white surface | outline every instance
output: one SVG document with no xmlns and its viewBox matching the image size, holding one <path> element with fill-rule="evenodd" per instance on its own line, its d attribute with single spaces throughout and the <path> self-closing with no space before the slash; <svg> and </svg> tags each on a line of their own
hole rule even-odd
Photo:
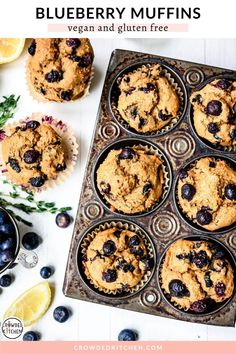
<svg viewBox="0 0 236 354">
<path fill-rule="evenodd" d="M 120 330 L 127 327 L 138 330 L 141 340 L 236 340 L 236 328 L 226 328 L 194 324 L 176 321 L 83 302 L 64 297 L 61 290 L 73 226 L 65 230 L 56 227 L 53 215 L 34 215 L 32 219 L 34 223 L 34 230 L 42 236 L 43 242 L 36 251 L 39 257 L 39 264 L 35 269 L 28 270 L 19 265 L 11 271 L 15 277 L 14 283 L 8 288 L 2 289 L 0 296 L 0 319 L 12 300 L 21 292 L 42 280 L 39 274 L 40 268 L 45 265 L 51 265 L 55 267 L 55 274 L 49 279 L 55 286 L 55 294 L 52 305 L 44 317 L 31 328 L 41 332 L 43 340 L 116 340 Z M 95 76 L 91 89 L 90 95 L 84 99 L 71 104 L 40 104 L 32 100 L 27 91 L 24 76 L 24 66 L 26 53 L 17 61 L 11 64 L 0 66 L 0 95 L 21 94 L 19 106 L 15 116 L 16 120 L 30 114 L 34 111 L 40 111 L 52 115 L 70 123 L 77 137 L 80 146 L 79 159 L 73 174 L 64 184 L 52 190 L 42 193 L 38 198 L 54 201 L 60 206 L 73 205 L 72 215 L 75 216 L 89 147 L 106 70 L 111 51 L 116 48 L 130 49 L 173 57 L 230 68 L 236 70 L 236 40 L 214 40 L 158 39 L 154 40 L 146 39 L 131 39 L 113 40 L 93 39 L 92 43 L 95 51 Z M 65 324 L 60 324 L 53 320 L 53 309 L 59 305 L 67 305 L 72 309 L 73 315 Z M 20 225 L 22 234 L 28 229 Z M 4 340 L 1 334 L 0 339 Z"/>
</svg>

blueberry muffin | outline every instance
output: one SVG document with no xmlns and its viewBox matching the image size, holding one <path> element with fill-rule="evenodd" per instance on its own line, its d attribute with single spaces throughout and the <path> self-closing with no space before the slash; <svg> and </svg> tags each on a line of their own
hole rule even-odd
<svg viewBox="0 0 236 354">
<path fill-rule="evenodd" d="M 105 160 L 99 167 L 97 171 L 97 186 L 101 194 L 111 206 L 111 210 L 115 211 L 116 210 L 128 214 L 132 214 L 145 211 L 152 207 L 160 198 L 162 196 L 164 184 L 164 178 L 162 162 L 157 156 L 146 151 L 140 147 L 127 147 L 119 150 L 111 150 Z"/>
<path fill-rule="evenodd" d="M 236 171 L 223 160 L 210 157 L 200 158 L 193 166 L 188 169 L 184 169 L 180 171 L 177 187 L 178 197 L 178 201 L 182 210 L 190 220 L 197 223 L 206 230 L 213 231 L 232 225 L 236 222 Z"/>
<path fill-rule="evenodd" d="M 159 64 L 147 64 L 130 73 L 124 75 L 119 84 L 120 95 L 118 101 L 118 111 L 123 119 L 128 122 L 129 126 L 138 132 L 143 133 L 154 132 L 159 130 L 170 123 L 172 119 L 177 116 L 180 106 L 179 98 L 174 89 L 167 79 L 161 73 L 161 68 Z"/>
<path fill-rule="evenodd" d="M 224 302 L 232 296 L 234 288 L 234 275 L 232 267 L 226 256 L 223 248 L 216 244 L 204 241 L 200 241 L 178 240 L 167 250 L 161 270 L 160 276 L 161 278 L 161 285 L 165 292 L 169 296 L 171 300 L 181 308 L 185 310 L 191 310 L 197 313 L 208 312 L 218 303 Z"/>
<path fill-rule="evenodd" d="M 39 95 L 46 100 L 60 102 L 74 100 L 84 95 L 88 87 L 91 76 L 92 65 L 94 56 L 92 47 L 88 38 L 64 38 L 54 39 L 46 38 L 42 39 L 38 38 L 33 40 L 28 50 L 30 56 L 28 60 L 28 80 L 31 88 Z"/>
<path fill-rule="evenodd" d="M 1 148 L 3 160 L 8 172 L 8 175 L 11 181 L 18 185 L 23 185 L 35 187 L 42 187 L 48 179 L 56 179 L 59 174 L 66 169 L 66 160 L 67 154 L 61 138 L 52 127 L 46 124 L 41 124 L 37 121 L 32 120 L 21 126 L 17 126 L 11 133 L 11 135 L 6 137 L 1 144 Z"/>
<path fill-rule="evenodd" d="M 207 140 L 214 145 L 219 145 L 228 147 L 236 145 L 236 81 L 232 81 L 224 79 L 218 79 L 220 80 L 215 80 L 208 84 L 199 91 L 195 92 L 191 95 L 191 102 L 193 106 L 193 118 L 195 130 L 199 136 Z"/>
<path fill-rule="evenodd" d="M 143 239 L 134 232 L 127 230 L 122 230 L 116 227 L 112 227 L 103 231 L 99 231 L 89 245 L 86 251 L 85 260 L 83 263 L 85 269 L 85 273 L 92 283 L 101 290 L 110 291 L 129 291 L 141 282 L 144 276 L 152 267 L 152 259 L 148 255 L 148 251 L 144 242 Z"/>
</svg>

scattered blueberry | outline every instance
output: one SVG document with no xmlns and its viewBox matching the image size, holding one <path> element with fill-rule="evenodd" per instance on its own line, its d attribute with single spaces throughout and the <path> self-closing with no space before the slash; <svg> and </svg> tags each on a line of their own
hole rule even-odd
<svg viewBox="0 0 236 354">
<path fill-rule="evenodd" d="M 123 148 L 121 152 L 118 156 L 119 159 L 131 159 L 135 156 L 135 152 L 132 148 L 128 147 L 124 147 L 126 148 Z"/>
<path fill-rule="evenodd" d="M 215 87 L 222 89 L 222 90 L 226 90 L 230 87 L 232 83 L 229 81 L 225 79 L 220 79 L 215 85 Z"/>
<path fill-rule="evenodd" d="M 222 110 L 222 103 L 220 101 L 216 100 L 213 100 L 209 102 L 206 107 L 206 111 L 209 115 L 218 116 L 221 114 Z"/>
<path fill-rule="evenodd" d="M 118 341 L 136 341 L 138 340 L 138 336 L 137 332 L 134 331 L 130 329 L 125 329 L 121 331 L 118 336 Z"/>
<path fill-rule="evenodd" d="M 36 49 L 36 41 L 34 40 L 33 39 L 28 49 L 28 53 L 32 56 L 34 56 Z"/>
<path fill-rule="evenodd" d="M 204 300 L 200 300 L 196 301 L 193 303 L 192 304 L 190 308 L 193 311 L 197 313 L 202 313 L 206 312 L 207 308 L 207 301 L 203 299 Z"/>
<path fill-rule="evenodd" d="M 185 296 L 189 296 L 189 292 L 186 286 L 181 280 L 175 279 L 169 283 L 169 287 L 170 295 L 174 297 L 181 298 Z"/>
<path fill-rule="evenodd" d="M 63 73 L 56 70 L 51 70 L 50 72 L 45 74 L 45 80 L 50 83 L 58 82 L 59 81 L 63 79 Z"/>
<path fill-rule="evenodd" d="M 116 281 L 117 277 L 117 273 L 115 269 L 109 269 L 105 272 L 103 272 L 102 277 L 102 279 L 108 283 L 110 283 Z"/>
<path fill-rule="evenodd" d="M 53 271 L 51 267 L 45 266 L 46 267 L 42 267 L 40 271 L 40 274 L 43 279 L 47 279 L 52 275 Z"/>
<path fill-rule="evenodd" d="M 201 225 L 207 225 L 211 223 L 212 221 L 212 215 L 209 211 L 205 209 L 201 209 L 201 210 L 197 212 L 196 216 L 197 222 Z"/>
<path fill-rule="evenodd" d="M 80 39 L 76 38 L 69 38 L 65 40 L 67 41 L 66 42 L 67 46 L 77 48 L 79 47 L 81 43 Z"/>
<path fill-rule="evenodd" d="M 44 185 L 45 181 L 45 179 L 41 176 L 37 176 L 39 177 L 34 177 L 30 178 L 29 182 L 33 187 L 37 187 L 38 188 Z"/>
<path fill-rule="evenodd" d="M 197 268 L 201 269 L 207 265 L 209 260 L 208 259 L 207 253 L 203 250 L 202 250 L 198 252 L 194 252 L 191 256 L 191 262 L 195 264 Z"/>
<path fill-rule="evenodd" d="M 218 127 L 217 123 L 211 122 L 208 124 L 208 130 L 211 134 L 215 134 L 219 131 L 219 127 Z"/>
<path fill-rule="evenodd" d="M 29 232 L 25 234 L 22 239 L 22 244 L 25 249 L 29 250 L 33 250 L 37 248 L 39 246 L 40 242 L 40 237 L 34 232 Z"/>
<path fill-rule="evenodd" d="M 182 198 L 187 200 L 190 201 L 192 200 L 196 192 L 196 190 L 194 186 L 190 184 L 184 184 L 181 189 L 181 194 Z"/>
<path fill-rule="evenodd" d="M 70 311 L 64 306 L 59 306 L 54 309 L 53 316 L 56 321 L 60 323 L 63 323 L 67 321 L 70 315 Z"/>
<path fill-rule="evenodd" d="M 1 232 L 7 235 L 15 235 L 15 228 L 13 224 L 14 223 L 7 223 L 5 224 L 0 224 L 0 232 Z"/>
<path fill-rule="evenodd" d="M 0 279 L 0 286 L 3 287 L 9 287 L 11 285 L 12 281 L 12 279 L 10 275 L 6 274 L 7 275 L 3 275 Z"/>
<path fill-rule="evenodd" d="M 18 159 L 10 158 L 9 157 L 8 162 L 9 164 L 12 169 L 17 173 L 18 173 L 22 170 L 21 169 L 17 160 Z"/>
<path fill-rule="evenodd" d="M 224 295 L 225 293 L 226 287 L 224 283 L 220 282 L 218 282 L 215 286 L 215 291 L 217 295 L 218 296 L 220 297 Z"/>
<path fill-rule="evenodd" d="M 23 341 L 39 341 L 40 337 L 39 334 L 33 331 L 30 331 L 26 332 L 23 336 Z"/>
<path fill-rule="evenodd" d="M 30 122 L 29 120 L 26 124 L 26 128 L 28 129 L 30 129 L 34 130 L 40 126 L 40 123 L 38 121 L 32 120 Z"/>
<path fill-rule="evenodd" d="M 71 218 L 69 214 L 65 212 L 60 212 L 62 213 L 58 213 L 55 220 L 58 227 L 63 228 L 67 228 L 71 222 Z"/>
<path fill-rule="evenodd" d="M 38 159 L 40 156 L 40 155 L 39 151 L 35 150 L 28 150 L 24 153 L 23 158 L 25 163 L 30 164 L 35 163 Z"/>
<path fill-rule="evenodd" d="M 72 91 L 70 90 L 66 91 L 61 91 L 61 92 L 60 96 L 62 100 L 69 101 L 71 100 L 72 96 Z"/>
<path fill-rule="evenodd" d="M 224 190 L 224 194 L 226 198 L 232 200 L 236 200 L 236 185 L 231 183 L 227 185 Z"/>
<path fill-rule="evenodd" d="M 110 240 L 106 241 L 103 245 L 103 249 L 104 255 L 108 256 L 114 254 L 116 250 L 116 246 L 114 241 Z"/>
<path fill-rule="evenodd" d="M 92 64 L 93 59 L 93 55 L 89 53 L 87 54 L 86 54 L 83 56 L 78 64 L 79 67 L 85 68 Z"/>
</svg>

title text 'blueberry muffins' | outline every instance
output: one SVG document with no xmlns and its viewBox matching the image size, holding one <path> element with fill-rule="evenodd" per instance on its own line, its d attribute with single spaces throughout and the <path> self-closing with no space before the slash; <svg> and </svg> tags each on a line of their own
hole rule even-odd
<svg viewBox="0 0 236 354">
<path fill-rule="evenodd" d="M 30 89 L 34 97 L 43 100 L 62 102 L 74 100 L 81 97 L 87 93 L 91 79 L 92 65 L 94 56 L 92 47 L 88 38 L 61 38 L 55 39 L 51 38 L 39 38 L 33 40 L 28 50 L 29 54 L 30 54 L 27 65 L 27 76 Z"/>
</svg>

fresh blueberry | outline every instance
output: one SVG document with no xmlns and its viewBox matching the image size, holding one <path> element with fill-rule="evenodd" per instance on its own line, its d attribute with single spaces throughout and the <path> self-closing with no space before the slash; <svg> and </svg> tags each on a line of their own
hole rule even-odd
<svg viewBox="0 0 236 354">
<path fill-rule="evenodd" d="M 206 111 L 209 115 L 218 116 L 221 114 L 222 110 L 222 103 L 220 101 L 216 100 L 213 100 L 209 102 L 206 107 Z"/>
<path fill-rule="evenodd" d="M 219 127 L 218 127 L 217 123 L 211 122 L 208 124 L 208 130 L 211 134 L 215 134 L 219 131 Z"/>
<path fill-rule="evenodd" d="M 38 188 L 44 185 L 45 181 L 45 179 L 41 176 L 37 176 L 39 177 L 34 177 L 30 178 L 29 182 L 33 187 L 37 187 Z"/>
<path fill-rule="evenodd" d="M 230 136 L 232 140 L 236 140 L 236 129 L 232 129 L 230 132 Z"/>
<path fill-rule="evenodd" d="M 125 329 L 121 331 L 118 336 L 118 341 L 136 341 L 138 340 L 138 336 L 137 332 L 133 331 L 135 330 L 127 329 Z"/>
<path fill-rule="evenodd" d="M 9 164 L 12 169 L 17 173 L 21 172 L 21 167 L 20 169 L 19 162 L 16 160 L 18 159 L 10 158 L 9 157 L 8 162 Z"/>
<path fill-rule="evenodd" d="M 33 331 L 30 331 L 26 332 L 23 336 L 23 341 L 39 341 L 40 337 L 39 334 Z"/>
<path fill-rule="evenodd" d="M 123 148 L 121 152 L 118 156 L 118 157 L 120 160 L 125 159 L 131 159 L 135 156 L 135 152 L 132 148 L 126 147 L 124 148 Z"/>
<path fill-rule="evenodd" d="M 197 222 L 201 225 L 207 225 L 211 223 L 212 221 L 212 215 L 209 211 L 205 209 L 201 209 L 201 210 L 197 212 L 196 216 Z"/>
<path fill-rule="evenodd" d="M 38 121 L 32 120 L 30 122 L 29 120 L 26 124 L 26 128 L 28 129 L 30 129 L 34 130 L 40 126 L 40 123 Z"/>
<path fill-rule="evenodd" d="M 140 238 L 136 235 L 132 236 L 129 240 L 129 247 L 131 247 L 136 246 L 140 244 Z"/>
<path fill-rule="evenodd" d="M 28 150 L 24 153 L 23 158 L 25 163 L 30 164 L 35 163 L 38 159 L 40 156 L 40 155 L 39 151 L 35 150 Z"/>
<path fill-rule="evenodd" d="M 10 275 L 6 274 L 7 275 L 3 275 L 0 279 L 0 286 L 3 287 L 9 287 L 11 285 L 12 281 L 12 279 Z"/>
<path fill-rule="evenodd" d="M 69 38 L 65 40 L 67 41 L 66 42 L 67 46 L 77 48 L 79 47 L 81 43 L 80 39 L 76 38 Z"/>
<path fill-rule="evenodd" d="M 14 249 L 16 245 L 16 241 L 14 237 L 9 237 L 10 236 L 6 237 L 6 238 L 2 240 L 0 238 L 0 248 L 2 251 Z"/>
<path fill-rule="evenodd" d="M 55 220 L 58 227 L 62 228 L 66 228 L 70 225 L 71 221 L 71 218 L 69 214 L 65 212 L 60 212 L 62 213 L 58 213 Z"/>
<path fill-rule="evenodd" d="M 66 90 L 68 91 L 61 91 L 61 94 L 60 95 L 62 100 L 69 101 L 72 99 L 72 91 L 70 90 Z"/>
<path fill-rule="evenodd" d="M 8 221 L 8 217 L 7 213 L 3 210 L 0 210 L 0 223 L 1 225 L 7 222 Z"/>
<path fill-rule="evenodd" d="M 187 200 L 190 201 L 192 200 L 196 192 L 196 190 L 194 186 L 190 184 L 184 184 L 181 189 L 181 196 L 182 198 Z"/>
<path fill-rule="evenodd" d="M 110 283 L 116 281 L 117 277 L 117 273 L 115 269 L 108 269 L 107 271 L 103 272 L 102 277 L 102 279 L 108 283 Z"/>
<path fill-rule="evenodd" d="M 42 267 L 40 271 L 40 274 L 43 279 L 47 279 L 52 275 L 53 271 L 51 267 L 45 266 L 46 267 Z"/>
<path fill-rule="evenodd" d="M 77 55 L 72 54 L 72 55 L 69 56 L 69 57 L 73 62 L 77 62 L 78 63 L 81 59 L 81 57 Z"/>
<path fill-rule="evenodd" d="M 11 262 L 14 258 L 14 254 L 13 252 L 9 250 L 4 250 L 6 251 L 0 251 L 0 264 L 1 266 L 5 266 L 7 263 Z"/>
<path fill-rule="evenodd" d="M 51 71 L 45 74 L 45 80 L 50 83 L 52 83 L 60 81 L 63 79 L 63 74 L 60 70 L 60 72 L 56 70 L 51 70 Z"/>
<path fill-rule="evenodd" d="M 33 39 L 29 47 L 28 48 L 28 53 L 32 56 L 34 56 L 36 49 L 36 41 L 34 40 Z"/>
<path fill-rule="evenodd" d="M 174 297 L 181 298 L 185 296 L 189 296 L 189 292 L 186 286 L 181 280 L 175 279 L 169 283 L 169 287 L 170 295 Z"/>
<path fill-rule="evenodd" d="M 207 301 L 203 299 L 204 300 L 200 300 L 193 302 L 190 308 L 193 311 L 197 313 L 202 313 L 206 312 L 207 308 Z"/>
<path fill-rule="evenodd" d="M 0 232 L 4 233 L 2 234 L 11 235 L 15 235 L 15 228 L 13 224 L 14 223 L 8 223 L 0 225 Z"/>
<path fill-rule="evenodd" d="M 114 241 L 110 240 L 106 241 L 103 245 L 103 249 L 104 255 L 108 256 L 114 254 L 116 250 L 116 246 Z"/>
<path fill-rule="evenodd" d="M 93 59 L 93 55 L 89 53 L 87 54 L 86 54 L 83 56 L 78 64 L 79 67 L 85 68 L 92 64 Z"/>
<path fill-rule="evenodd" d="M 223 90 L 227 90 L 231 85 L 232 83 L 229 81 L 225 79 L 220 79 L 220 81 L 219 79 L 215 85 L 215 87 L 219 88 Z"/>
<path fill-rule="evenodd" d="M 56 171 L 59 172 L 64 171 L 66 168 L 66 164 L 64 163 L 62 164 L 58 164 L 56 167 Z"/>
<path fill-rule="evenodd" d="M 215 291 L 217 295 L 218 296 L 220 297 L 224 295 L 225 293 L 226 287 L 224 283 L 220 282 L 218 282 L 215 286 Z"/>
<path fill-rule="evenodd" d="M 226 198 L 232 200 L 236 200 L 236 185 L 231 183 L 227 185 L 226 186 L 224 190 L 224 194 Z"/>
<path fill-rule="evenodd" d="M 25 249 L 29 250 L 33 250 L 37 248 L 39 246 L 40 242 L 40 237 L 34 232 L 29 232 L 25 234 L 22 239 L 22 244 Z"/>
<path fill-rule="evenodd" d="M 70 316 L 70 311 L 64 306 L 59 306 L 55 308 L 53 312 L 53 316 L 56 321 L 60 323 L 63 323 L 67 321 Z"/>
<path fill-rule="evenodd" d="M 194 252 L 191 256 L 191 262 L 195 264 L 197 268 L 201 269 L 205 267 L 208 264 L 209 260 L 207 254 L 204 250 L 202 250 L 198 252 Z"/>
</svg>

